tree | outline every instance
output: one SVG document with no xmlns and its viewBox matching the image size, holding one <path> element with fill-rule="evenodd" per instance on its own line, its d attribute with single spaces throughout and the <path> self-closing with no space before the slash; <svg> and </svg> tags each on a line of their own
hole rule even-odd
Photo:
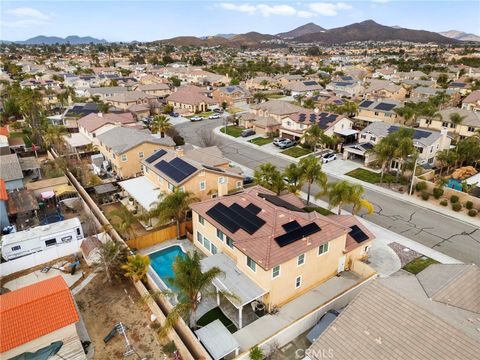
<svg viewBox="0 0 480 360">
<path fill-rule="evenodd" d="M 252 347 L 249 352 L 249 356 L 251 360 L 263 360 L 265 357 L 262 350 L 257 346 L 253 347 Z"/>
<path fill-rule="evenodd" d="M 286 187 L 282 174 L 276 167 L 276 166 L 270 163 L 264 163 L 254 170 L 254 182 L 259 185 L 265 188 L 275 192 L 278 196 Z"/>
<path fill-rule="evenodd" d="M 383 183 L 383 181 L 385 170 L 392 159 L 395 151 L 395 146 L 392 140 L 392 138 L 387 136 L 381 140 L 370 150 L 368 152 L 375 155 L 375 161 L 379 166 L 380 164 L 381 170 L 380 183 Z"/>
<path fill-rule="evenodd" d="M 253 96 L 257 103 L 261 103 L 263 101 L 268 101 L 268 98 L 266 94 L 262 92 L 256 92 Z"/>
<path fill-rule="evenodd" d="M 302 172 L 302 168 L 297 165 L 298 164 L 292 163 L 286 167 L 284 171 L 283 176 L 287 179 L 288 183 L 287 187 L 289 192 L 296 193 L 301 189 L 303 185 Z"/>
<path fill-rule="evenodd" d="M 443 150 L 438 152 L 436 156 L 436 160 L 440 165 L 440 171 L 439 176 L 441 177 L 443 172 L 443 168 L 447 167 L 447 173 L 449 173 L 452 166 L 454 166 L 457 161 L 457 153 L 454 151 L 447 149 L 448 150 Z"/>
<path fill-rule="evenodd" d="M 309 146 L 311 147 L 314 152 L 316 151 L 316 147 L 324 137 L 325 136 L 323 131 L 317 124 L 313 124 L 307 129 L 302 137 L 303 141 Z"/>
<path fill-rule="evenodd" d="M 155 133 L 159 132 L 162 139 L 165 137 L 165 132 L 172 127 L 172 126 L 169 120 L 166 116 L 162 115 L 158 115 L 154 117 L 154 118 L 151 125 L 151 130 L 154 134 Z"/>
<path fill-rule="evenodd" d="M 160 225 L 173 221 L 175 221 L 177 229 L 177 239 L 181 239 L 180 223 L 185 221 L 187 213 L 191 204 L 200 200 L 192 193 L 187 191 L 183 191 L 179 188 L 175 188 L 173 191 L 167 194 L 163 193 L 159 195 L 159 201 L 155 204 L 155 208 L 149 211 L 146 218 L 158 218 L 161 223 Z"/>
<path fill-rule="evenodd" d="M 416 112 L 414 108 L 410 106 L 406 106 L 402 107 L 396 108 L 394 110 L 398 115 L 404 119 L 403 125 L 412 125 L 415 121 L 416 116 Z"/>
<path fill-rule="evenodd" d="M 459 113 L 455 112 L 456 113 L 451 113 L 449 116 L 449 118 L 452 124 L 455 125 L 455 129 L 456 129 L 458 125 L 462 124 L 463 120 L 467 117 L 465 116 L 461 116 Z M 456 133 L 455 138 L 456 138 L 460 135 Z"/>
<path fill-rule="evenodd" d="M 353 205 L 352 213 L 355 214 L 363 207 L 365 207 L 370 215 L 373 211 L 373 206 L 366 200 L 362 198 L 364 192 L 364 188 L 358 184 L 352 184 L 345 180 L 343 181 L 337 182 L 329 185 L 328 197 L 330 208 L 337 207 L 338 205 L 338 215 L 341 215 L 341 209 L 343 205 L 349 204 Z M 323 195 L 323 192 L 318 195 Z"/>
<path fill-rule="evenodd" d="M 115 210 L 110 211 L 107 215 L 110 221 L 114 222 L 114 225 L 117 230 L 128 239 L 133 238 L 136 234 L 134 224 L 135 226 L 136 219 L 134 215 L 124 206 L 123 206 Z M 115 219 L 117 221 L 112 221 Z"/>
<path fill-rule="evenodd" d="M 58 151 L 59 144 L 63 142 L 63 138 L 62 136 L 67 133 L 67 130 L 65 126 L 48 125 L 46 129 L 43 134 L 43 140 L 46 148 L 52 147 L 53 146 Z"/>
<path fill-rule="evenodd" d="M 135 282 L 141 281 L 147 275 L 150 264 L 150 259 L 147 255 L 135 254 L 136 255 L 131 255 L 127 257 L 127 263 L 120 267 L 125 271 L 124 276 L 131 278 Z"/>
<path fill-rule="evenodd" d="M 228 105 L 229 104 L 225 101 L 222 101 L 221 106 L 224 111 L 227 109 Z"/>
<path fill-rule="evenodd" d="M 173 112 L 174 111 L 174 107 L 170 104 L 166 104 L 163 110 L 164 115 L 165 114 L 169 114 Z"/>
<path fill-rule="evenodd" d="M 102 243 L 99 247 L 99 260 L 96 266 L 98 271 L 103 272 L 106 276 L 107 281 L 111 284 L 114 278 L 118 279 L 121 277 L 119 276 L 121 265 L 126 262 L 128 250 L 125 245 L 119 242 L 107 241 L 106 243 Z"/>
<path fill-rule="evenodd" d="M 196 327 L 196 313 L 201 299 L 216 298 L 217 292 L 209 290 L 214 279 L 224 273 L 217 267 L 213 267 L 206 272 L 202 272 L 201 259 L 197 251 L 187 253 L 183 256 L 178 256 L 172 266 L 174 276 L 168 280 L 176 290 L 178 302 L 167 316 L 165 323 L 159 331 L 160 336 L 165 337 L 180 317 L 187 321 L 192 329 Z M 227 296 L 232 296 L 234 295 L 223 293 Z"/>
<path fill-rule="evenodd" d="M 326 174 L 322 170 L 322 165 L 317 157 L 311 155 L 301 159 L 298 165 L 300 167 L 302 175 L 301 180 L 307 183 L 307 205 L 309 205 L 310 198 L 311 192 L 311 184 L 316 183 L 325 191 L 327 187 L 327 178 Z"/>
<path fill-rule="evenodd" d="M 413 143 L 413 137 L 414 129 L 405 128 L 401 128 L 394 132 L 395 144 L 395 150 L 393 155 L 400 163 L 400 172 L 397 171 L 397 179 L 400 173 L 403 177 L 403 175 L 408 158 L 417 159 L 418 153 Z"/>
</svg>

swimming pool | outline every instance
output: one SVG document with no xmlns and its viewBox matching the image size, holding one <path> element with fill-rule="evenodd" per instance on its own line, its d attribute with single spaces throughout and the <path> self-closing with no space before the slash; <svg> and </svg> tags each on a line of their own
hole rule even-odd
<svg viewBox="0 0 480 360">
<path fill-rule="evenodd" d="M 169 289 L 174 290 L 172 285 L 169 279 L 174 275 L 172 266 L 178 256 L 185 256 L 185 253 L 182 248 L 178 245 L 174 245 L 169 247 L 153 253 L 148 255 L 151 261 L 151 266 L 164 283 Z"/>
<path fill-rule="evenodd" d="M 463 189 L 462 182 L 456 179 L 450 178 L 445 186 L 446 187 L 457 190 L 458 191 L 462 191 Z"/>
</svg>

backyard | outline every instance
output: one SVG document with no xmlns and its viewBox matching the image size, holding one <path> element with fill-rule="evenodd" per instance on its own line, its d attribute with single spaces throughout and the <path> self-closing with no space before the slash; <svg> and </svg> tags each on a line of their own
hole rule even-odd
<svg viewBox="0 0 480 360">
<path fill-rule="evenodd" d="M 283 154 L 296 158 L 304 156 L 312 152 L 312 150 L 307 148 L 304 148 L 299 146 L 295 146 L 287 149 L 281 152 Z"/>
<path fill-rule="evenodd" d="M 237 330 L 236 326 L 233 324 L 231 320 L 226 317 L 219 307 L 217 307 L 205 313 L 197 322 L 197 325 L 201 327 L 205 326 L 217 319 L 221 321 L 226 328 L 232 333 L 236 332 Z"/>
<path fill-rule="evenodd" d="M 259 146 L 262 146 L 273 142 L 273 138 L 267 137 L 269 138 L 261 137 L 257 137 L 255 138 L 249 141 L 249 142 Z"/>
<path fill-rule="evenodd" d="M 233 137 L 237 137 L 241 136 L 241 133 L 244 128 L 234 125 L 230 125 L 226 127 L 227 128 L 223 127 L 221 128 L 221 132 L 224 133 Z"/>
<path fill-rule="evenodd" d="M 97 275 L 90 283 L 75 296 L 76 301 L 94 346 L 94 359 L 124 359 L 125 341 L 122 335 L 116 334 L 106 345 L 103 340 L 118 322 L 122 322 L 125 326 L 128 339 L 141 358 L 154 359 L 168 359 L 162 349 L 162 345 L 159 341 L 155 331 L 152 327 L 149 318 L 150 312 L 147 306 L 143 304 L 136 290 L 131 282 L 125 280 L 121 283 L 116 283 L 112 285 L 105 284 L 101 275 Z"/>
</svg>

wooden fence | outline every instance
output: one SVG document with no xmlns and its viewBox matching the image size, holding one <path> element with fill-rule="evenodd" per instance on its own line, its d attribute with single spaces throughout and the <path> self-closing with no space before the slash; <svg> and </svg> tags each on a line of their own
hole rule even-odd
<svg viewBox="0 0 480 360">
<path fill-rule="evenodd" d="M 127 245 L 131 248 L 138 249 L 142 249 L 170 240 L 177 238 L 177 228 L 175 224 L 164 227 L 158 230 L 135 238 L 127 241 Z M 187 235 L 187 229 L 191 228 L 192 224 L 191 220 L 180 224 L 180 236 L 183 237 Z"/>
</svg>

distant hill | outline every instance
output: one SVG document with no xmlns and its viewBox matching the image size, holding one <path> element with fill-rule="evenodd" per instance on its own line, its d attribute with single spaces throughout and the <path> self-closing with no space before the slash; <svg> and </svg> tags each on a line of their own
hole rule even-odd
<svg viewBox="0 0 480 360">
<path fill-rule="evenodd" d="M 181 36 L 168 39 L 157 41 L 156 42 L 163 44 L 170 44 L 176 46 L 210 46 L 208 47 L 215 46 L 224 45 L 228 43 L 228 39 L 221 37 L 214 36 L 205 38 L 201 38 L 192 36 Z"/>
<path fill-rule="evenodd" d="M 362 22 L 332 29 L 326 31 L 303 35 L 295 38 L 294 41 L 301 42 L 318 42 L 328 44 L 338 44 L 357 41 L 359 42 L 366 41 L 390 41 L 394 40 L 411 42 L 424 43 L 432 42 L 437 43 L 455 43 L 457 40 L 446 37 L 434 32 L 419 30 L 414 30 L 402 28 L 397 28 L 381 25 L 372 20 L 368 20 Z"/>
<path fill-rule="evenodd" d="M 235 36 L 236 35 L 238 34 L 230 33 L 228 34 L 216 34 L 215 37 L 222 37 L 228 39 L 229 39 Z"/>
<path fill-rule="evenodd" d="M 446 37 L 462 41 L 467 41 L 480 42 L 480 36 L 473 34 L 463 32 L 455 30 L 449 30 L 451 31 L 442 32 L 438 33 Z"/>
<path fill-rule="evenodd" d="M 295 38 L 301 36 L 320 32 L 324 32 L 326 29 L 322 28 L 322 27 L 311 22 L 306 24 L 287 32 L 277 34 L 279 37 L 287 39 L 288 38 Z"/>
<path fill-rule="evenodd" d="M 259 45 L 263 41 L 271 40 L 277 37 L 273 35 L 263 34 L 256 32 L 251 32 L 243 34 L 236 35 L 229 39 L 229 44 L 233 46 L 243 46 L 254 47 Z"/>
<path fill-rule="evenodd" d="M 95 44 L 102 44 L 108 42 L 104 39 L 99 39 L 87 36 L 88 37 L 80 37 L 75 35 L 69 36 L 65 38 L 53 36 L 45 36 L 41 35 L 22 41 L 14 41 L 14 43 L 28 45 L 38 45 L 45 44 L 50 45 L 58 43 L 59 44 L 65 44 L 69 43 L 73 45 L 88 44 L 92 43 Z"/>
</svg>

